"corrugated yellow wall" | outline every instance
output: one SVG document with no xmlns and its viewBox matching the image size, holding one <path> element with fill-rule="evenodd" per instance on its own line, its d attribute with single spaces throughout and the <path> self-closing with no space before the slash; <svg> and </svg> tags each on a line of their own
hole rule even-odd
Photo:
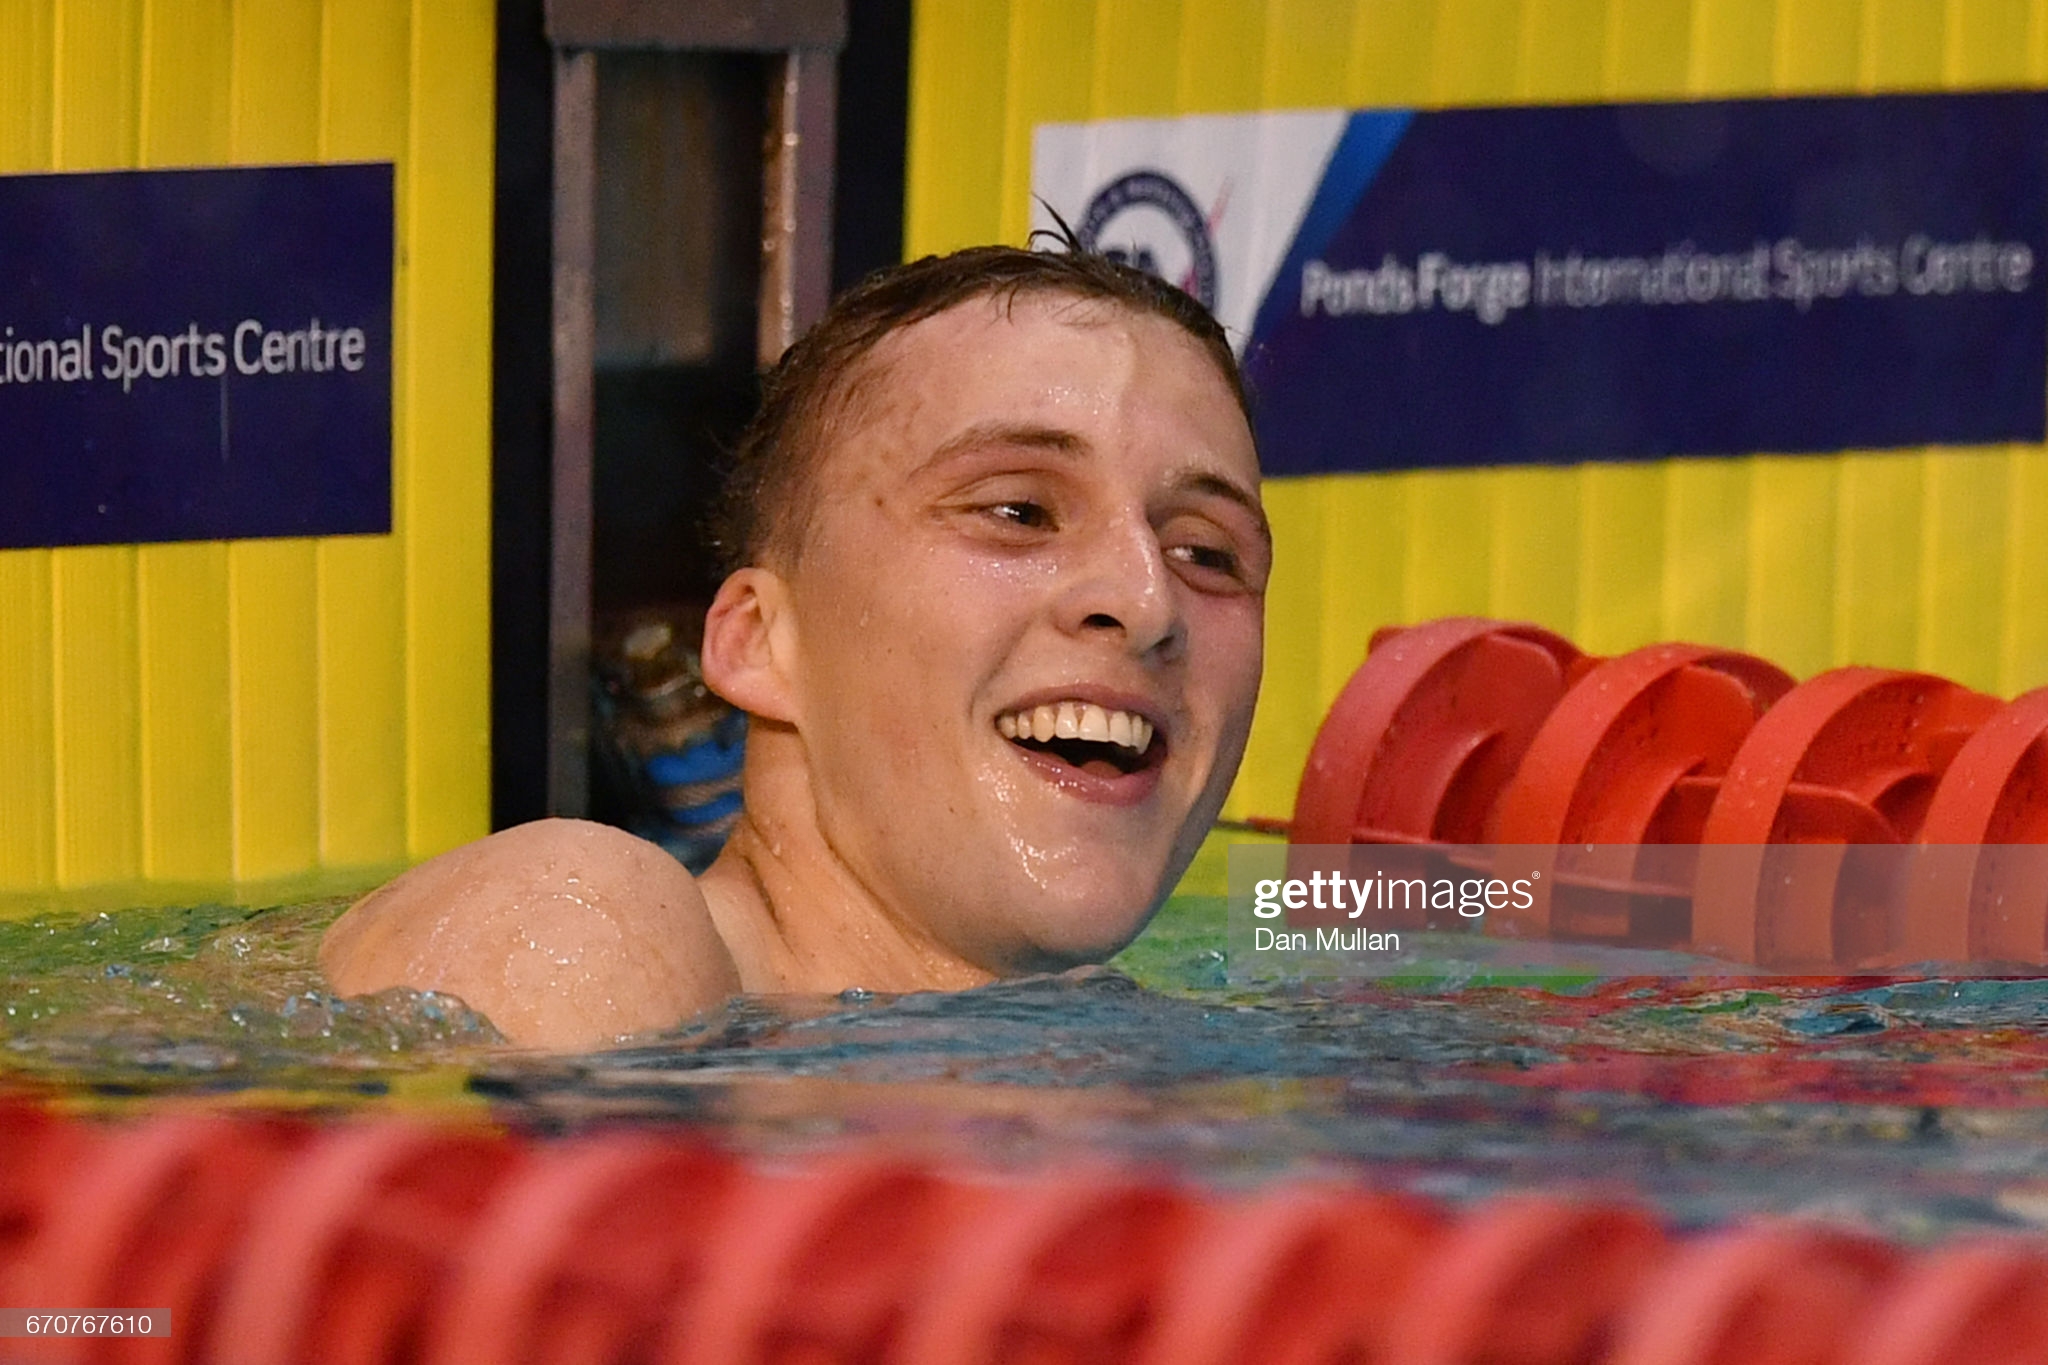
<svg viewBox="0 0 2048 1365">
<path fill-rule="evenodd" d="M 1752 648 L 1803 675 L 1846 661 L 1924 667 L 2005 694 L 2048 682 L 2048 451 L 2032 446 L 1272 480 L 1266 490 L 1281 549 L 1269 606 L 1269 656 L 1259 722 L 1229 813 L 1286 816 L 1313 731 L 1377 625 L 1457 612 L 1537 620 L 1602 653 L 1673 638 Z M 912 255 L 983 241 L 1021 241 L 1028 225 L 1030 132 L 1040 122 L 1284 108 L 1464 105 L 2039 85 L 2048 79 L 2048 0 L 917 0 L 906 237 Z"/>
<path fill-rule="evenodd" d="M 394 535 L 0 552 L 0 893 L 148 881 L 215 884 L 419 858 L 488 829 L 488 481 L 494 9 L 482 0 L 0 0 L 0 173 L 357 160 L 395 161 L 398 229 L 394 340 Z"/>
</svg>

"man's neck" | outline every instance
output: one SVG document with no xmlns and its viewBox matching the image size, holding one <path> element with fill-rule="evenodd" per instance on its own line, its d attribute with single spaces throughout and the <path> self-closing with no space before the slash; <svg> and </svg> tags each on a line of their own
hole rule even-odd
<svg viewBox="0 0 2048 1365">
<path fill-rule="evenodd" d="M 698 880 L 716 927 L 738 966 L 743 989 L 750 992 L 832 992 L 856 987 L 881 992 L 964 989 L 995 979 L 992 973 L 963 959 L 894 914 L 865 887 L 823 836 L 797 736 L 758 726 L 750 737 L 745 778 L 746 808 L 718 860 Z"/>
</svg>

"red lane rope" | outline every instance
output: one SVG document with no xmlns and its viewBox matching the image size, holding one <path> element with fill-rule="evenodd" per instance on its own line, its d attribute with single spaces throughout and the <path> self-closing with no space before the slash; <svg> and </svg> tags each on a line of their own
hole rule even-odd
<svg viewBox="0 0 2048 1365">
<path fill-rule="evenodd" d="M 1513 1195 L 1453 1211 L 1410 1197 L 1321 1182 L 1229 1196 L 1104 1168 L 1004 1175 L 938 1170 L 874 1154 L 771 1165 L 714 1152 L 688 1136 L 606 1133 L 547 1142 L 388 1120 L 333 1125 L 179 1114 L 108 1128 L 0 1101 L 0 1216 L 7 1227 L 0 1306 L 172 1309 L 174 1340 L 0 1342 L 7 1360 L 235 1362 L 614 1363 L 921 1365 L 1360 1365 L 1712 1365 L 2012 1363 L 2048 1359 L 2048 1242 L 1979 1238 L 1921 1250 L 1788 1220 L 1675 1236 L 1627 1201 Z"/>
</svg>

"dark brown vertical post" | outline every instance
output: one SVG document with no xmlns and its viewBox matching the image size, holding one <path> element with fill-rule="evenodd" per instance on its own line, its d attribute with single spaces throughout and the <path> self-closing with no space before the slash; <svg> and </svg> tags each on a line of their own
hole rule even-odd
<svg viewBox="0 0 2048 1365">
<path fill-rule="evenodd" d="M 560 51 L 555 66 L 553 282 L 554 431 L 553 436 L 551 539 L 548 807 L 551 814 L 581 816 L 588 809 L 588 774 L 595 321 L 594 317 L 596 58 L 590 51 Z"/>
<path fill-rule="evenodd" d="M 758 331 L 759 361 L 765 369 L 823 312 L 829 300 L 836 81 L 836 54 L 828 48 L 797 48 L 780 56 L 770 83 L 769 145 L 764 168 L 763 262 Z"/>
</svg>

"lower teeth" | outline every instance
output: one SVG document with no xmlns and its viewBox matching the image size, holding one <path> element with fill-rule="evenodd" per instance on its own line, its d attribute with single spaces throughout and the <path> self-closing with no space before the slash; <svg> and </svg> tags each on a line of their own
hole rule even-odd
<svg viewBox="0 0 2048 1365">
<path fill-rule="evenodd" d="M 1134 751 L 1119 749 L 1101 742 L 1072 740 L 1030 741 L 1019 739 L 1014 742 L 1033 751 L 1058 758 L 1071 766 L 1102 775 L 1123 775 L 1136 770 L 1141 764 L 1141 756 Z"/>
</svg>

